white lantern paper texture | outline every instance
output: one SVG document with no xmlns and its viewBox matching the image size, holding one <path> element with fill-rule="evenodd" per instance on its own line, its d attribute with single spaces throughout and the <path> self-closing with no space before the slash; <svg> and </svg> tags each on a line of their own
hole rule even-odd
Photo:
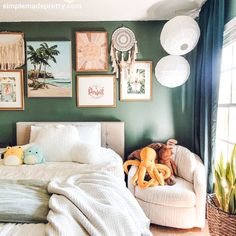
<svg viewBox="0 0 236 236">
<path fill-rule="evenodd" d="M 180 86 L 181 85 L 185 83 L 188 78 L 190 74 L 190 66 L 188 62 L 184 57 L 180 56 L 168 55 L 159 60 L 159 61 L 156 66 L 155 71 L 155 75 L 157 79 L 158 82 L 164 86 L 171 88 Z"/>
<path fill-rule="evenodd" d="M 199 39 L 200 35 L 200 31 L 199 27 L 197 23 L 194 19 L 189 16 L 177 16 L 167 22 L 164 26 L 162 30 L 160 38 L 161 44 L 164 49 L 168 54 L 175 55 L 183 55 L 193 50 L 197 43 Z"/>
</svg>

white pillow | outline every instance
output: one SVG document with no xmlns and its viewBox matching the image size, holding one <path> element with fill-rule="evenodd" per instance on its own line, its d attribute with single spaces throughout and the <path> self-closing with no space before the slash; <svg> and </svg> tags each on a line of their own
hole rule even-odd
<svg viewBox="0 0 236 236">
<path fill-rule="evenodd" d="M 97 146 L 98 145 L 93 145 L 85 143 L 78 143 L 74 145 L 71 152 L 71 157 L 72 161 L 87 164 L 93 164 L 99 162 L 99 161 L 101 154 L 101 147 Z"/>
<path fill-rule="evenodd" d="M 123 162 L 121 157 L 111 149 L 97 146 L 98 145 L 94 145 L 83 143 L 78 143 L 73 146 L 71 153 L 71 157 L 72 161 L 81 163 L 86 164 L 102 164 L 105 166 L 109 164 L 110 163 L 119 163 L 122 167 Z"/>
<path fill-rule="evenodd" d="M 82 124 L 74 125 L 77 129 L 79 133 L 80 138 L 80 142 L 89 144 L 94 145 L 101 147 L 101 124 L 99 123 L 94 123 L 86 124 L 80 123 Z"/>
<path fill-rule="evenodd" d="M 79 135 L 77 129 L 73 126 L 69 125 L 63 126 L 65 125 L 56 125 L 58 126 L 41 127 L 36 136 L 32 138 L 32 142 L 38 146 L 42 148 L 46 161 L 50 162 L 57 161 L 72 161 L 71 158 L 71 151 L 73 146 L 80 141 Z"/>
<path fill-rule="evenodd" d="M 35 125 L 32 125 L 31 127 L 30 134 L 30 138 L 29 142 L 31 143 L 34 142 L 34 141 L 37 136 L 39 132 L 39 131 L 43 128 Z M 48 127 L 47 125 L 45 128 Z"/>
<path fill-rule="evenodd" d="M 75 126 L 79 134 L 80 138 L 80 142 L 81 142 L 93 145 L 101 146 L 101 124 L 96 122 L 93 122 L 89 123 L 84 123 L 74 125 L 70 125 L 71 126 Z M 34 142 L 34 140 L 37 136 L 39 132 L 42 128 L 43 127 L 47 128 L 52 127 L 63 126 L 67 126 L 69 125 L 60 124 L 57 125 L 53 124 L 45 126 L 39 124 L 37 125 L 33 125 L 31 126 L 30 137 L 30 143 L 33 142 Z"/>
</svg>

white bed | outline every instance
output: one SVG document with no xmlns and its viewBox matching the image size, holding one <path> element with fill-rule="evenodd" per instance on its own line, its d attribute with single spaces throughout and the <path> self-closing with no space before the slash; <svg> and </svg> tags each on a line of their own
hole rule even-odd
<svg viewBox="0 0 236 236">
<path fill-rule="evenodd" d="M 29 165 L 16 166 L 18 167 L 10 166 L 2 166 L 3 162 L 1 159 L 0 162 L 0 179 L 29 179 L 33 178 L 37 179 L 50 180 L 55 176 L 65 177 L 78 173 L 78 171 L 87 164 L 83 164 L 72 162 L 49 162 L 44 164 L 28 166 Z M 107 170 L 123 180 L 124 178 L 122 163 L 122 159 L 124 158 L 124 122 L 100 122 L 101 126 L 101 145 L 106 148 L 114 150 L 118 155 L 117 156 L 113 156 L 109 163 L 105 162 L 102 168 Z M 61 124 L 66 125 L 88 125 L 97 123 L 99 122 L 17 122 L 16 127 L 17 144 L 22 146 L 28 144 L 30 139 L 30 130 L 32 125 L 44 126 Z M 120 158 L 116 158 L 119 154 Z M 88 168 L 92 168 L 92 164 L 91 166 Z"/>
<path fill-rule="evenodd" d="M 123 166 L 122 168 L 124 153 L 124 122 L 101 122 L 101 142 L 102 146 L 115 151 L 118 155 L 111 151 L 111 153 L 107 152 L 108 157 L 102 162 L 96 165 L 90 164 L 83 164 L 71 162 L 47 162 L 43 164 L 28 166 L 29 165 L 15 166 L 4 166 L 0 161 L 0 179 L 28 180 L 33 179 L 47 180 L 50 181 L 56 178 L 65 179 L 69 177 L 80 173 L 86 170 L 101 170 L 109 173 L 117 179 L 121 185 L 125 185 L 124 179 Z M 10 223 L 6 224 L 0 224 L 0 236 L 5 235 L 41 235 L 45 235 L 45 224 L 17 224 Z M 29 143 L 30 135 L 30 127 L 33 125 L 37 125 L 44 126 L 61 124 L 65 125 L 92 124 L 88 122 L 20 122 L 16 124 L 17 145 L 24 145 Z"/>
</svg>

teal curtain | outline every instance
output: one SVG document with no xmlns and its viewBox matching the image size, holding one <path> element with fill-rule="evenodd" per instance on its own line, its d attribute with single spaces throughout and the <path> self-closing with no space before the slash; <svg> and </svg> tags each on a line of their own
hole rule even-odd
<svg viewBox="0 0 236 236">
<path fill-rule="evenodd" d="M 202 159 L 206 168 L 208 184 L 208 192 L 212 192 L 213 178 L 212 168 L 214 164 L 215 154 L 215 142 L 216 128 L 217 110 L 219 87 L 221 56 L 223 42 L 224 20 L 224 0 L 208 0 L 202 7 L 199 17 L 199 26 L 201 31 L 201 35 L 197 47 L 195 51 L 194 60 L 195 61 L 193 70 L 194 72 L 194 120 L 193 124 L 194 146 L 194 150 Z"/>
</svg>

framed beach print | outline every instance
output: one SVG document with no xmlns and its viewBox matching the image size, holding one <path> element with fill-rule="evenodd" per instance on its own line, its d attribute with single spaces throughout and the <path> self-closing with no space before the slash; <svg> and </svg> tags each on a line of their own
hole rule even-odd
<svg viewBox="0 0 236 236">
<path fill-rule="evenodd" d="M 77 106 L 80 107 L 116 107 L 116 80 L 114 76 L 112 75 L 91 75 L 85 76 L 80 75 L 82 76 L 77 76 Z"/>
<path fill-rule="evenodd" d="M 29 41 L 26 43 L 27 63 L 27 85 L 28 97 L 72 97 L 72 74 L 71 51 L 71 41 Z"/>
<path fill-rule="evenodd" d="M 76 71 L 79 72 L 103 71 L 107 71 L 108 69 L 108 36 L 107 32 L 88 31 L 85 32 L 76 32 Z"/>
<path fill-rule="evenodd" d="M 152 62 L 150 61 L 136 61 L 132 68 L 125 68 L 121 71 L 120 76 L 120 100 L 123 101 L 135 101 L 150 100 L 152 95 Z"/>
<path fill-rule="evenodd" d="M 20 70 L 0 70 L 0 110 L 24 110 L 24 91 L 23 74 L 23 70 L 19 69 Z"/>
</svg>

